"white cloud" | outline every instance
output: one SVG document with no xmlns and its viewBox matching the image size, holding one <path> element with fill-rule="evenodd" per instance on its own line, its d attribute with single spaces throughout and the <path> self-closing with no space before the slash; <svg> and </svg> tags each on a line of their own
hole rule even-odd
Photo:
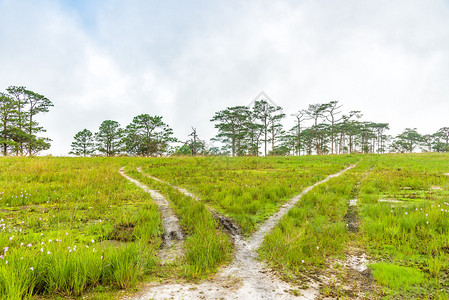
<svg viewBox="0 0 449 300">
<path fill-rule="evenodd" d="M 53 141 L 52 153 L 67 154 L 74 134 L 85 127 L 95 131 L 104 119 L 115 119 L 125 126 L 135 116 L 141 113 L 163 115 L 180 139 L 186 138 L 191 126 L 197 127 L 200 138 L 209 138 L 216 134 L 210 119 L 216 111 L 235 105 L 247 105 L 262 89 L 289 114 L 306 107 L 311 103 L 340 100 L 346 110 L 361 110 L 367 120 L 391 123 L 392 133 L 397 133 L 406 127 L 417 127 L 422 133 L 435 131 L 442 126 L 447 126 L 449 65 L 449 11 L 446 1 L 311 1 L 270 1 L 166 2 L 137 0 L 128 2 L 108 1 L 89 5 L 88 23 L 83 11 L 65 6 L 64 2 L 42 1 L 34 3 L 22 1 L 0 1 L 0 17 L 11 26 L 0 28 L 0 38 L 8 47 L 0 47 L 0 65 L 9 72 L 0 73 L 0 88 L 13 84 L 24 85 L 47 96 L 55 103 L 55 107 L 41 119 Z"/>
</svg>

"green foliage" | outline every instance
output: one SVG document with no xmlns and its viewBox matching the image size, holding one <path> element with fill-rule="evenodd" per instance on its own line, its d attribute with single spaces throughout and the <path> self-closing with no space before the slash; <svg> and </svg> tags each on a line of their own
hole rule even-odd
<svg viewBox="0 0 449 300">
<path fill-rule="evenodd" d="M 74 137 L 74 141 L 71 145 L 72 149 L 69 154 L 73 154 L 79 156 L 83 156 L 85 157 L 90 155 L 94 153 L 95 152 L 95 148 L 94 138 L 92 132 L 86 129 L 84 129 L 76 134 Z"/>
<path fill-rule="evenodd" d="M 125 145 L 125 151 L 129 154 L 148 157 L 149 156 L 161 155 L 167 152 L 169 143 L 177 140 L 172 137 L 173 133 L 172 129 L 162 121 L 162 116 L 151 116 L 147 114 L 142 114 L 135 117 L 131 123 L 126 128 L 124 141 Z"/>
<path fill-rule="evenodd" d="M 174 205 L 174 209 L 178 216 L 185 232 L 187 232 L 185 260 L 186 258 L 184 269 L 185 273 L 188 278 L 200 278 L 206 276 L 215 271 L 218 266 L 229 260 L 232 248 L 229 238 L 219 229 L 216 221 L 212 219 L 210 212 L 206 209 L 203 203 L 199 202 L 192 198 L 184 195 L 172 187 L 165 185 L 147 177 L 136 171 L 129 171 L 131 175 L 152 188 L 160 190 Z"/>
<path fill-rule="evenodd" d="M 296 206 L 282 219 L 272 232 L 267 235 L 262 246 L 259 251 L 260 256 L 274 266 L 282 270 L 288 277 L 313 266 L 323 266 L 330 258 L 341 256 L 348 236 L 344 217 L 346 213 L 348 200 L 352 198 L 353 188 L 357 178 L 357 173 L 352 172 L 330 180 L 326 183 L 313 188 L 310 192 L 303 196 Z"/>
<path fill-rule="evenodd" d="M 355 162 L 358 158 L 354 156 L 331 156 L 325 157 L 306 156 L 299 158 L 295 157 L 281 158 L 274 157 L 256 158 L 246 157 L 232 158 L 220 157 L 212 158 L 198 157 L 162 158 L 158 160 L 143 160 L 141 165 L 144 172 L 178 186 L 187 188 L 196 194 L 205 202 L 224 214 L 233 218 L 241 227 L 243 233 L 248 234 L 256 230 L 259 224 L 278 209 L 280 205 L 306 187 L 341 169 L 347 164 Z"/>
<path fill-rule="evenodd" d="M 371 157 L 369 161 L 373 168 L 360 185 L 358 196 L 360 200 L 360 211 L 363 222 L 361 228 L 364 242 L 371 256 L 376 259 L 388 263 L 373 267 L 377 273 L 373 273 L 380 284 L 386 286 L 394 293 L 412 292 L 410 287 L 414 282 L 407 283 L 403 281 L 410 270 L 403 268 L 408 267 L 421 270 L 421 275 L 411 274 L 407 280 L 420 279 L 419 283 L 422 288 L 417 295 L 439 295 L 439 285 L 447 286 L 447 273 L 449 269 L 449 251 L 448 253 L 449 222 L 447 217 L 449 189 L 449 180 L 447 162 L 448 156 L 441 154 L 416 154 L 412 155 L 400 155 Z"/>
<path fill-rule="evenodd" d="M 97 150 L 107 156 L 114 156 L 118 154 L 122 151 L 123 146 L 122 145 L 121 140 L 123 136 L 123 129 L 120 128 L 120 124 L 118 122 L 110 120 L 106 120 L 102 122 L 99 128 L 99 131 L 95 134 L 95 138 L 97 142 L 98 146 Z"/>
<path fill-rule="evenodd" d="M 405 267 L 387 263 L 383 262 L 372 264 L 368 265 L 372 270 L 372 274 L 376 281 L 382 285 L 398 291 L 406 292 L 412 289 L 415 290 L 421 284 L 425 283 L 426 279 L 423 273 L 419 270 L 415 268 L 409 267 Z"/>
<path fill-rule="evenodd" d="M 157 261 L 155 254 L 161 243 L 162 226 L 158 209 L 149 195 L 130 184 L 118 172 L 120 161 L 101 158 L 29 158 L 1 158 L 0 163 L 0 204 L 2 208 L 0 212 L 0 243 L 3 253 L 0 259 L 0 295 L 9 295 L 10 299 L 25 298 L 35 294 L 56 294 L 77 296 L 99 285 L 119 288 L 130 287 L 153 269 Z M 113 240 L 112 234 L 116 224 L 132 224 L 133 229 L 128 240 Z"/>
<path fill-rule="evenodd" d="M 49 108 L 53 106 L 52 102 L 44 96 L 29 90 L 24 87 L 11 86 L 6 89 L 7 93 L 0 93 L 0 144 L 2 148 L 2 152 L 3 156 L 10 154 L 22 155 L 27 154 L 31 156 L 50 148 L 50 139 L 36 136 L 41 132 L 45 132 L 44 128 L 40 126 L 36 119 L 37 114 L 48 112 Z"/>
</svg>

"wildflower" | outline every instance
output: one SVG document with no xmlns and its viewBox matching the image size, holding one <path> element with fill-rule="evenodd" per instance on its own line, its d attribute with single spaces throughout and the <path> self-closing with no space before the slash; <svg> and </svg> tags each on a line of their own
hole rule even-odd
<svg viewBox="0 0 449 300">
<path fill-rule="evenodd" d="M 103 256 L 101 256 L 101 260 L 103 260 Z"/>
<path fill-rule="evenodd" d="M 44 245 L 44 242 L 41 242 L 41 245 Z"/>
<path fill-rule="evenodd" d="M 5 261 L 5 264 L 8 264 L 8 261 Z"/>
<path fill-rule="evenodd" d="M 0 255 L 0 259 L 3 259 L 3 255 Z"/>
<path fill-rule="evenodd" d="M 429 221 L 425 222 L 428 224 L 429 224 Z"/>
<path fill-rule="evenodd" d="M 51 254 L 51 252 L 49 251 L 47 251 L 47 255 Z"/>
<path fill-rule="evenodd" d="M 8 251 L 9 247 L 4 247 L 4 252 L 6 253 Z"/>
<path fill-rule="evenodd" d="M 9 240 L 11 241 L 13 238 L 14 237 L 10 237 Z"/>
<path fill-rule="evenodd" d="M 69 253 L 73 251 L 71 250 L 70 248 Z"/>
<path fill-rule="evenodd" d="M 68 232 L 65 233 L 67 237 L 68 233 Z"/>
<path fill-rule="evenodd" d="M 426 217 L 428 217 L 428 214 L 426 214 Z"/>
<path fill-rule="evenodd" d="M 50 243 L 53 241 L 50 239 L 47 241 Z"/>
<path fill-rule="evenodd" d="M 87 246 L 86 244 L 86 248 L 89 248 L 88 244 Z"/>
<path fill-rule="evenodd" d="M 41 247 L 40 252 L 43 252 L 43 248 L 42 249 Z"/>
<path fill-rule="evenodd" d="M 91 242 L 94 243 L 94 240 L 92 238 Z"/>
<path fill-rule="evenodd" d="M 33 271 L 35 269 L 32 267 L 30 267 L 30 270 Z"/>
<path fill-rule="evenodd" d="M 95 247 L 94 249 L 93 247 L 93 253 L 97 252 L 96 251 Z"/>
<path fill-rule="evenodd" d="M 316 247 L 318 251 L 319 249 L 318 245 L 317 247 Z"/>
<path fill-rule="evenodd" d="M 304 259 L 303 261 L 302 259 L 302 263 L 305 263 Z"/>
<path fill-rule="evenodd" d="M 406 215 L 409 213 L 405 212 L 405 216 Z"/>
<path fill-rule="evenodd" d="M 20 244 L 20 246 L 23 246 L 24 245 L 22 241 Z"/>
</svg>

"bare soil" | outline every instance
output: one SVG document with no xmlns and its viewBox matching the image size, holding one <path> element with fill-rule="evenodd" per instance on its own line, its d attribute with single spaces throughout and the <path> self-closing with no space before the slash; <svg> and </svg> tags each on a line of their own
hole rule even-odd
<svg viewBox="0 0 449 300">
<path fill-rule="evenodd" d="M 174 254 L 172 249 L 177 249 L 178 254 L 182 253 L 181 252 L 181 245 L 177 245 L 185 239 L 185 235 L 179 222 L 179 220 L 176 215 L 170 207 L 168 202 L 163 195 L 156 191 L 151 189 L 145 185 L 138 181 L 130 177 L 124 173 L 124 168 L 120 169 L 120 174 L 133 183 L 145 191 L 149 193 L 154 200 L 158 206 L 162 216 L 164 230 L 163 243 L 160 255 L 162 259 L 165 257 L 172 259 L 176 256 L 176 250 Z"/>
</svg>

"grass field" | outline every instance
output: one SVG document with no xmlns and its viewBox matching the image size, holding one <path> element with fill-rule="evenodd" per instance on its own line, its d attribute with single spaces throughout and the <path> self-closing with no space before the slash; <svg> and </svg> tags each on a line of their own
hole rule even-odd
<svg viewBox="0 0 449 300">
<path fill-rule="evenodd" d="M 241 228 L 244 235 L 250 235 L 285 202 L 308 186 L 355 163 L 356 167 L 345 174 L 316 187 L 299 201 L 268 235 L 258 254 L 286 279 L 299 283 L 310 272 L 326 271 L 333 262 L 345 259 L 351 246 L 363 249 L 370 258 L 370 268 L 376 287 L 373 291 L 378 297 L 433 298 L 446 298 L 449 290 L 449 214 L 449 154 L 411 154 L 406 155 L 332 156 L 213 158 L 200 157 L 156 158 L 0 158 L 0 299 L 30 298 L 37 294 L 46 297 L 87 295 L 108 298 L 113 297 L 118 289 L 128 289 L 143 281 L 206 278 L 232 259 L 233 243 L 216 222 L 207 208 L 211 207 L 234 220 Z M 160 212 L 150 195 L 123 178 L 118 171 L 123 166 L 127 174 L 163 194 L 177 215 L 187 236 L 182 257 L 174 263 L 162 265 L 157 254 L 163 242 L 163 226 Z M 348 229 L 348 204 L 356 198 L 358 203 L 354 211 L 358 226 L 355 233 Z M 199 202 L 182 194 L 171 186 L 148 178 L 145 174 L 151 175 L 167 182 L 190 190 L 200 198 Z M 135 170 L 142 167 L 142 173 Z"/>
</svg>

